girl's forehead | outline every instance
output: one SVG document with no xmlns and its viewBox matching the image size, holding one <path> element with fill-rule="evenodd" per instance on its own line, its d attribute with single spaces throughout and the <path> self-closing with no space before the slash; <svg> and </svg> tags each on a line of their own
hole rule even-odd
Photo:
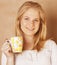
<svg viewBox="0 0 57 65">
<path fill-rule="evenodd" d="M 24 16 L 30 16 L 39 17 L 39 10 L 38 10 L 34 8 L 30 8 L 26 11 L 25 12 L 23 15 Z"/>
</svg>

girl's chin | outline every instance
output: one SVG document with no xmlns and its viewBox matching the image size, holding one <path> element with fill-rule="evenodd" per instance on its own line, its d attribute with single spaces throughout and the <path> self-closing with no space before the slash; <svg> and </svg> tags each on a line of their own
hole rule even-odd
<svg viewBox="0 0 57 65">
<path fill-rule="evenodd" d="M 25 32 L 26 35 L 34 36 L 34 33 L 30 32 Z"/>
<path fill-rule="evenodd" d="M 32 34 L 25 34 L 28 36 L 35 36 Z"/>
</svg>

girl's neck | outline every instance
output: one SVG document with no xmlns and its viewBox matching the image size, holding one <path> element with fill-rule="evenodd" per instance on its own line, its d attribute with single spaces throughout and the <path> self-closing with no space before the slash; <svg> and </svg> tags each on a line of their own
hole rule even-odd
<svg viewBox="0 0 57 65">
<path fill-rule="evenodd" d="M 30 41 L 30 40 L 34 40 L 34 35 L 27 35 L 23 33 L 23 35 L 24 39 Z"/>
<path fill-rule="evenodd" d="M 33 48 L 34 44 L 34 36 L 30 36 L 26 35 L 22 37 L 24 37 L 24 50 L 28 50 Z"/>
</svg>

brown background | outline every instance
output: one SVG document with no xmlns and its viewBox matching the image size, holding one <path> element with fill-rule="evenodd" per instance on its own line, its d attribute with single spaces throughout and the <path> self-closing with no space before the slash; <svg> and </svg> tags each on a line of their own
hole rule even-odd
<svg viewBox="0 0 57 65">
<path fill-rule="evenodd" d="M 29 0 L 0 0 L 0 49 L 2 45 L 5 41 L 5 39 L 10 38 L 10 37 L 15 35 L 14 29 L 15 27 L 15 22 L 18 9 L 21 5 L 23 2 L 27 1 Z M 57 12 L 56 14 L 57 10 L 57 1 L 55 0 L 33 0 L 31 1 L 36 1 L 41 4 L 46 13 L 47 17 L 47 38 L 53 38 L 57 44 Z M 1 57 L 1 49 L 0 51 L 0 59 Z"/>
</svg>

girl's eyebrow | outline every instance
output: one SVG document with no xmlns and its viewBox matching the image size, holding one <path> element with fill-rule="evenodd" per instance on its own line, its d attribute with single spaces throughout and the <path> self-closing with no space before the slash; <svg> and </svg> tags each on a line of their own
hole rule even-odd
<svg viewBox="0 0 57 65">
<path fill-rule="evenodd" d="M 24 17 L 28 17 L 28 18 L 30 17 L 26 16 Z M 36 18 L 34 19 L 38 19 L 40 18 Z"/>
<path fill-rule="evenodd" d="M 34 18 L 38 20 L 40 18 Z"/>
<path fill-rule="evenodd" d="M 27 17 L 29 16 L 24 16 Z"/>
</svg>

